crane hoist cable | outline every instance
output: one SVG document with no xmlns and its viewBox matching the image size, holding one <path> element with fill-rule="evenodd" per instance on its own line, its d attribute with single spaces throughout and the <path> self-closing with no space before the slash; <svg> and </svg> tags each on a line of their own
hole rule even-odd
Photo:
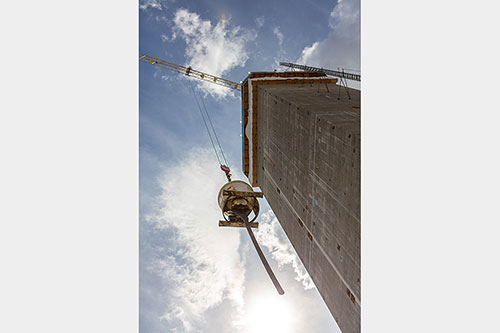
<svg viewBox="0 0 500 333">
<path fill-rule="evenodd" d="M 209 115 L 208 111 L 204 102 L 204 101 L 200 94 L 199 96 L 201 101 L 204 108 L 206 115 L 207 113 L 208 119 L 215 137 L 217 143 L 221 153 L 223 159 L 225 163 L 225 165 L 228 165 L 228 163 L 221 146 L 217 135 L 211 119 Z"/>
<path fill-rule="evenodd" d="M 217 76 L 194 69 L 190 66 L 187 67 L 179 65 L 141 53 L 139 53 L 139 61 L 151 64 L 158 67 L 182 74 L 184 74 L 189 77 L 201 80 L 222 86 L 231 89 L 241 91 L 241 83 L 234 82 Z M 221 169 L 226 175 L 228 181 L 231 181 L 230 169 L 217 135 L 211 119 L 203 99 L 201 95 L 197 97 L 195 91 L 191 82 L 190 83 L 191 89 L 195 98 L 198 107 L 215 153 Z M 198 97 L 201 100 L 205 113 L 203 111 L 198 101 Z M 207 123 L 207 118 L 210 125 L 210 128 Z M 217 148 L 220 150 L 220 157 Z M 212 133 L 211 133 L 210 129 L 211 127 Z"/>
<path fill-rule="evenodd" d="M 192 83 L 188 78 L 188 80 L 194 97 L 204 124 L 215 154 L 218 161 L 221 169 L 226 175 L 229 183 L 231 179 L 230 169 L 226 158 L 219 140 L 208 110 L 201 95 L 197 95 Z M 199 97 L 203 106 L 204 110 L 202 108 L 198 100 Z M 208 118 L 208 124 L 206 123 Z M 215 142 L 213 141 L 215 137 Z M 210 124 L 210 127 L 207 125 Z"/>
</svg>

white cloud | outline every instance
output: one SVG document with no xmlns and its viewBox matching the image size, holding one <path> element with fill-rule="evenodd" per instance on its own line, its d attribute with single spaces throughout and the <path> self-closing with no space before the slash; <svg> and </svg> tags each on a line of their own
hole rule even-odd
<svg viewBox="0 0 500 333">
<path fill-rule="evenodd" d="M 256 237 L 260 245 L 267 247 L 272 256 L 273 259 L 277 261 L 279 267 L 291 264 L 296 274 L 295 279 L 302 282 L 305 290 L 310 289 L 315 287 L 315 286 L 310 276 L 298 257 L 293 247 L 283 232 L 278 233 L 278 231 L 281 227 L 278 220 L 271 210 L 261 215 L 258 231 L 255 232 Z"/>
<path fill-rule="evenodd" d="M 155 18 L 156 21 L 159 22 L 168 22 L 168 19 L 166 15 L 157 15 Z"/>
<path fill-rule="evenodd" d="M 169 40 L 169 37 L 164 34 L 162 34 L 160 35 L 162 42 L 165 42 Z"/>
<path fill-rule="evenodd" d="M 315 52 L 316 51 L 319 44 L 319 42 L 314 42 L 311 46 L 307 47 L 305 47 L 302 51 L 300 59 L 299 58 L 298 62 L 303 63 L 308 62 L 312 57 Z"/>
<path fill-rule="evenodd" d="M 161 278 L 166 289 L 165 295 L 159 295 L 169 304 L 162 317 L 172 327 L 176 326 L 182 331 L 189 332 L 202 322 L 205 312 L 226 300 L 232 303 L 236 310 L 227 317 L 236 320 L 243 308 L 243 296 L 245 276 L 244 264 L 239 254 L 240 234 L 219 228 L 218 223 L 221 213 L 217 205 L 216 196 L 220 188 L 225 182 L 225 177 L 214 158 L 213 154 L 210 150 L 195 149 L 175 165 L 167 168 L 160 182 L 163 193 L 158 199 L 159 210 L 147 217 L 148 223 L 152 223 L 159 232 L 171 235 L 174 239 L 162 248 L 156 248 L 156 257 L 149 264 L 149 270 L 155 273 Z"/>
<path fill-rule="evenodd" d="M 280 31 L 279 27 L 274 27 L 273 32 L 273 33 L 276 37 L 278 40 L 279 49 L 278 50 L 275 57 L 274 58 L 274 67 L 279 68 L 279 63 L 280 61 L 284 61 L 286 56 L 286 52 L 283 46 L 284 36 L 282 32 Z"/>
<path fill-rule="evenodd" d="M 280 32 L 279 27 L 274 27 L 273 31 L 274 35 L 278 38 L 280 48 L 282 47 L 284 36 L 282 32 Z"/>
<path fill-rule="evenodd" d="M 143 10 L 145 10 L 149 8 L 152 8 L 160 10 L 163 8 L 161 3 L 160 0 L 140 0 L 139 3 L 139 8 Z"/>
<path fill-rule="evenodd" d="M 255 21 L 257 28 L 261 28 L 264 24 L 265 21 L 264 16 L 260 16 L 255 19 Z"/>
<path fill-rule="evenodd" d="M 297 63 L 326 68 L 333 69 L 341 68 L 359 70 L 360 68 L 360 0 L 340 0 L 335 6 L 330 14 L 329 25 L 331 30 L 328 36 L 325 40 L 315 42 L 310 46 L 305 46 Z"/>
<path fill-rule="evenodd" d="M 228 23 L 218 22 L 214 27 L 209 20 L 202 20 L 198 14 L 189 11 L 185 9 L 179 9 L 175 14 L 173 31 L 176 36 L 183 38 L 187 45 L 185 53 L 189 64 L 193 68 L 211 74 L 218 76 L 222 76 L 237 66 L 244 66 L 248 56 L 247 51 L 245 47 L 248 42 L 255 40 L 256 36 L 256 32 L 235 26 L 230 28 Z M 207 82 L 198 82 L 198 87 L 215 97 L 225 97 L 233 94 L 229 89 Z"/>
</svg>

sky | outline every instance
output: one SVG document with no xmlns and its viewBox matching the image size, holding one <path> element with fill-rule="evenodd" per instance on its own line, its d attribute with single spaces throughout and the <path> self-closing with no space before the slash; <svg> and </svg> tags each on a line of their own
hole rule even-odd
<svg viewBox="0 0 500 333">
<path fill-rule="evenodd" d="M 201 172 L 187 163 L 196 149 L 211 151 L 188 90 L 181 81 L 136 60 L 139 50 L 187 64 L 192 60 L 181 34 L 172 41 L 175 13 L 182 7 L 215 26 L 225 14 L 228 32 L 238 26 L 256 32 L 255 40 L 243 44 L 249 59 L 221 74 L 238 81 L 251 70 L 273 69 L 276 57 L 298 61 L 304 50 L 322 51 L 336 35 L 329 21 L 336 2 L 238 3 L 222 3 L 215 0 L 206 3 L 152 2 L 90 0 L 85 2 L 41 1 L 8 1 L 3 4 L 0 23 L 4 49 L 15 51 L 2 53 L 1 139 L 0 212 L 1 310 L 0 332 L 137 332 L 137 142 L 140 138 L 140 323 L 142 332 L 186 332 L 181 319 L 194 331 L 242 332 L 243 319 L 262 318 L 290 306 L 295 326 L 308 322 L 307 332 L 335 331 L 313 289 L 305 289 L 291 263 L 280 268 L 263 247 L 286 293 L 281 304 L 243 231 L 218 230 L 229 251 L 202 256 L 208 245 L 196 239 L 194 234 L 171 227 L 176 220 L 179 228 L 193 229 L 216 224 L 212 217 L 201 216 L 196 226 L 183 210 L 172 211 L 165 200 L 172 196 L 174 181 L 196 182 L 198 206 L 205 200 L 213 206 L 215 198 L 203 192 L 199 184 L 210 187 L 210 181 L 224 182 L 220 171 L 207 171 L 212 158 L 203 170 L 211 175 L 197 182 Z M 362 43 L 363 107 L 362 211 L 363 329 L 370 332 L 500 332 L 497 301 L 500 297 L 498 189 L 500 185 L 498 82 L 500 62 L 498 6 L 493 1 L 363 1 Z M 234 172 L 239 177 L 240 143 L 234 139 L 240 106 L 237 96 L 223 99 L 206 98 L 218 127 Z M 182 276 L 200 275 L 203 267 L 210 267 L 211 277 L 231 277 L 244 272 L 244 281 L 208 295 L 192 283 L 176 289 Z M 322 58 L 322 62 L 342 67 L 339 48 Z M 277 226 L 266 212 L 259 219 L 265 232 Z M 196 293 L 198 303 L 182 303 L 182 292 Z M 437 73 L 440 80 L 428 88 L 425 73 Z M 283 35 L 283 56 L 279 56 L 279 32 Z M 261 300 L 271 304 L 273 310 L 255 305 Z M 237 255 L 230 251 L 240 235 Z"/>
<path fill-rule="evenodd" d="M 282 297 L 277 294 L 258 257 L 245 229 L 218 228 L 218 220 L 222 217 L 215 197 L 226 180 L 213 151 L 191 90 L 191 84 L 204 101 L 235 179 L 248 180 L 241 172 L 241 104 L 239 92 L 205 82 L 189 80 L 184 76 L 147 64 L 139 63 L 139 330 L 145 332 L 340 332 L 335 322 L 265 199 L 261 200 L 260 226 L 255 234 L 285 292 Z M 360 20 L 359 1 L 205 1 L 139 0 L 139 52 L 238 82 L 243 80 L 249 72 L 281 70 L 280 60 L 333 69 L 342 68 L 360 73 Z"/>
</svg>

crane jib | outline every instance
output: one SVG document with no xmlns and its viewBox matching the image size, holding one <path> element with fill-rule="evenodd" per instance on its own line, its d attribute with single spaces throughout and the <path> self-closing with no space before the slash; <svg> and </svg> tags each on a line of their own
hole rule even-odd
<svg viewBox="0 0 500 333">
<path fill-rule="evenodd" d="M 142 62 L 151 64 L 156 66 L 162 68 L 166 69 L 192 77 L 208 82 L 210 82 L 227 88 L 236 90 L 241 91 L 241 83 L 235 82 L 207 73 L 202 72 L 198 70 L 194 69 L 189 66 L 187 67 L 149 56 L 143 53 L 139 53 L 139 60 Z"/>
</svg>

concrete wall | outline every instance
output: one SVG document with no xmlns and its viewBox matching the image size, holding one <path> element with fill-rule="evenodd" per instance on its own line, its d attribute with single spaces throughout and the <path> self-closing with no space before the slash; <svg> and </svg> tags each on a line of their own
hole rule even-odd
<svg viewBox="0 0 500 333">
<path fill-rule="evenodd" d="M 265 196 L 318 289 L 330 311 L 343 332 L 360 332 L 360 91 L 350 89 L 351 100 L 342 87 L 338 100 L 339 86 L 329 85 L 329 93 L 324 84 L 282 84 L 278 85 L 259 85 L 257 93 L 257 181 Z"/>
</svg>

